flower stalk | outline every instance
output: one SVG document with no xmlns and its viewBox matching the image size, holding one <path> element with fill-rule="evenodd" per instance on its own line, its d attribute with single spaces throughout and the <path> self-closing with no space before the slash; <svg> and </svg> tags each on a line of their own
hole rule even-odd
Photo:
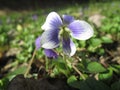
<svg viewBox="0 0 120 90">
<path fill-rule="evenodd" d="M 79 71 L 77 67 L 73 64 L 66 58 L 65 60 L 67 64 L 72 66 L 72 67 L 80 76 L 80 78 L 81 76 L 84 81 L 86 79 L 82 73 L 83 72 Z"/>
<path fill-rule="evenodd" d="M 34 58 L 36 54 L 36 48 L 33 53 L 32 57 L 29 62 L 28 67 L 24 75 L 24 77 L 28 77 L 26 76 L 28 75 L 31 68 L 31 66 L 34 60 Z"/>
</svg>

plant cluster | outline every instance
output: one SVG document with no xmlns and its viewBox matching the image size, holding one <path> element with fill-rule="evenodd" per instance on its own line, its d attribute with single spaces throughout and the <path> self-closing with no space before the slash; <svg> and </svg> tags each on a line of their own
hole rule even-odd
<svg viewBox="0 0 120 90">
<path fill-rule="evenodd" d="M 93 23 L 88 21 L 88 16 L 85 16 L 86 21 L 80 21 L 78 17 L 78 12 L 77 14 L 72 11 L 68 10 L 69 11 L 62 11 L 68 14 L 61 17 L 55 12 L 51 12 L 47 17 L 45 22 L 46 13 L 40 12 L 43 14 L 31 14 L 23 16 L 22 15 L 14 14 L 8 17 L 3 17 L 0 21 L 0 58 L 4 56 L 3 54 L 11 49 L 15 52 L 10 54 L 15 56 L 15 59 L 10 60 L 12 63 L 8 63 L 7 67 L 0 67 L 1 74 L 5 71 L 9 72 L 5 76 L 0 79 L 0 89 L 3 89 L 7 84 L 15 75 L 22 74 L 29 76 L 29 71 L 32 63 L 36 61 L 41 62 L 47 73 L 46 76 L 54 78 L 67 78 L 67 83 L 71 86 L 76 88 L 80 90 L 110 90 L 108 89 L 115 90 L 119 90 L 120 88 L 119 83 L 120 85 L 120 62 L 119 58 L 120 38 L 120 18 L 119 13 L 120 15 L 120 11 L 119 9 L 112 11 L 105 12 L 106 8 L 102 9 L 106 18 L 102 20 L 102 23 L 100 27 L 96 27 Z M 36 72 L 31 74 L 31 75 L 36 77 L 39 71 L 37 70 Z M 67 15 L 70 13 L 79 20 L 75 20 L 74 17 Z M 29 68 L 25 65 L 23 64 L 29 63 Z M 86 22 L 87 21 L 91 24 L 90 25 Z M 39 70 L 42 68 L 39 66 Z M 92 33 L 94 29 L 94 34 Z M 42 25 L 42 30 L 41 28 Z M 15 50 L 16 47 L 16 52 Z"/>
</svg>

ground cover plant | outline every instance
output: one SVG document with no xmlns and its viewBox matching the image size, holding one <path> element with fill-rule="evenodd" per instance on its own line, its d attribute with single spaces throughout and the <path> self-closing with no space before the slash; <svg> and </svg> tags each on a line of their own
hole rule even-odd
<svg viewBox="0 0 120 90">
<path fill-rule="evenodd" d="M 21 13 L 16 12 L 8 13 L 8 15 L 1 15 L 0 22 L 0 90 L 6 90 L 10 82 L 16 80 L 18 74 L 22 74 L 23 75 L 18 77 L 23 79 L 30 78 L 24 81 L 31 83 L 28 87 L 32 85 L 34 81 L 36 86 L 41 86 L 37 82 L 43 82 L 38 79 L 45 78 L 52 83 L 57 86 L 56 82 L 51 82 L 51 79 L 63 79 L 61 80 L 67 83 L 62 83 L 62 85 L 68 85 L 71 90 L 113 90 L 120 90 L 120 15 L 120 9 L 119 1 L 114 1 L 110 2 L 102 2 L 91 4 L 93 3 L 83 4 L 68 5 L 65 7 L 61 7 L 48 9 L 42 10 L 44 9 L 39 9 L 36 11 L 23 12 Z M 87 26 L 87 31 L 90 27 L 90 31 L 85 35 L 83 33 L 83 37 L 77 37 L 75 33 L 70 34 L 72 29 L 77 28 L 75 27 L 82 25 L 80 24 L 84 22 L 77 21 L 73 23 L 71 23 L 75 20 L 83 20 L 86 22 L 83 24 L 84 28 Z M 55 23 L 55 27 L 49 25 L 49 19 L 46 19 L 51 12 L 53 14 L 50 16 L 56 16 L 58 21 Z M 60 34 L 61 40 L 59 43 L 58 37 L 58 33 L 54 30 L 63 29 L 59 32 Z M 54 41 L 56 42 L 49 42 L 49 39 Z M 52 32 L 47 29 L 53 29 L 53 32 Z M 56 37 L 56 38 L 48 36 L 51 35 Z M 33 81 L 29 81 L 33 78 L 35 79 Z M 54 22 L 53 18 L 51 22 Z M 67 39 L 67 42 L 63 41 Z M 35 88 L 31 90 L 36 90 Z M 54 90 L 59 90 L 58 88 Z M 74 24 L 76 25 L 74 28 Z M 83 30 L 84 33 L 84 29 L 80 29 Z M 12 78 L 16 77 L 15 79 Z M 111 9 L 108 8 L 111 7 Z M 78 33 L 81 34 L 81 32 Z M 47 79 L 50 78 L 50 80 Z M 13 89 L 8 89 L 11 90 Z"/>
</svg>

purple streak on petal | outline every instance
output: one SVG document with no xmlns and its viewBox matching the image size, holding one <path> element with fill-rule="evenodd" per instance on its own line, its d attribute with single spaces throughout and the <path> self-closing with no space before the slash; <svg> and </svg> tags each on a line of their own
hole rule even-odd
<svg viewBox="0 0 120 90">
<path fill-rule="evenodd" d="M 60 29 L 58 28 L 62 25 L 62 21 L 59 15 L 55 12 L 51 12 L 47 17 L 45 22 L 42 26 L 41 28 L 44 30 L 58 29 Z"/>
<path fill-rule="evenodd" d="M 73 56 L 75 54 L 76 50 L 75 44 L 73 42 L 70 38 L 66 38 L 68 39 L 63 39 L 62 43 L 63 45 L 63 50 L 65 54 L 69 56 Z"/>
<path fill-rule="evenodd" d="M 69 15 L 63 15 L 62 17 L 65 24 L 68 24 L 74 21 L 74 17 L 73 17 Z"/>
<path fill-rule="evenodd" d="M 45 48 L 46 49 L 51 49 L 55 48 L 59 46 L 59 40 L 58 36 L 59 30 L 48 30 L 44 32 L 43 33 L 41 36 L 41 47 Z"/>
<path fill-rule="evenodd" d="M 68 25 L 68 27 L 71 31 L 71 35 L 75 38 L 79 40 L 86 40 L 93 36 L 93 32 L 94 34 L 93 29 L 90 25 L 91 24 L 86 23 L 88 22 L 77 20 L 76 20 L 74 21 Z"/>
<path fill-rule="evenodd" d="M 58 56 L 56 52 L 51 49 L 44 49 L 45 55 L 50 58 L 57 58 Z"/>
<path fill-rule="evenodd" d="M 63 51 L 66 55 L 70 56 L 71 51 L 70 44 L 70 38 L 66 38 L 65 40 L 64 38 L 62 39 Z"/>
<path fill-rule="evenodd" d="M 35 44 L 37 50 L 41 47 L 40 42 L 41 40 L 41 36 L 40 36 L 36 39 Z"/>
</svg>

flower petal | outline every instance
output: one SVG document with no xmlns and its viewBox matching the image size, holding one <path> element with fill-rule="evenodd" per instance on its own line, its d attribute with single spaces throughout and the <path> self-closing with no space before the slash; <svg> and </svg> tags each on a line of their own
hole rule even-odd
<svg viewBox="0 0 120 90">
<path fill-rule="evenodd" d="M 44 49 L 45 55 L 50 58 L 57 58 L 58 56 L 56 52 L 54 50 L 50 49 Z"/>
<path fill-rule="evenodd" d="M 41 40 L 41 36 L 40 36 L 36 39 L 35 44 L 37 50 L 41 47 L 40 42 Z"/>
<path fill-rule="evenodd" d="M 48 30 L 44 32 L 43 33 L 41 36 L 41 47 L 45 48 L 46 49 L 51 49 L 55 48 L 59 46 L 59 41 L 58 36 L 59 30 Z"/>
<path fill-rule="evenodd" d="M 71 51 L 70 56 L 73 56 L 74 55 L 76 51 L 76 47 L 72 40 L 70 40 L 70 45 Z"/>
<path fill-rule="evenodd" d="M 72 23 L 70 23 L 68 27 L 71 31 L 71 35 L 75 38 L 79 40 L 86 40 L 93 36 L 94 30 L 93 32 L 93 28 L 89 25 L 91 24 L 86 23 L 88 22 L 77 20 L 73 21 Z"/>
<path fill-rule="evenodd" d="M 75 54 L 76 50 L 75 44 L 71 41 L 73 40 L 70 40 L 70 38 L 66 39 L 63 39 L 62 41 L 63 47 L 63 51 L 66 55 L 71 56 L 73 56 Z"/>
<path fill-rule="evenodd" d="M 70 48 L 70 39 L 68 37 L 67 39 L 63 39 L 62 42 L 63 47 L 63 51 L 66 55 L 70 56 L 71 49 Z"/>
<path fill-rule="evenodd" d="M 41 28 L 44 30 L 58 29 L 62 24 L 62 21 L 59 15 L 55 12 L 51 12 L 47 17 L 45 23 L 43 24 Z"/>
<path fill-rule="evenodd" d="M 62 18 L 63 18 L 63 22 L 66 24 L 68 24 L 74 21 L 74 17 L 73 17 L 69 15 L 63 15 Z"/>
</svg>

